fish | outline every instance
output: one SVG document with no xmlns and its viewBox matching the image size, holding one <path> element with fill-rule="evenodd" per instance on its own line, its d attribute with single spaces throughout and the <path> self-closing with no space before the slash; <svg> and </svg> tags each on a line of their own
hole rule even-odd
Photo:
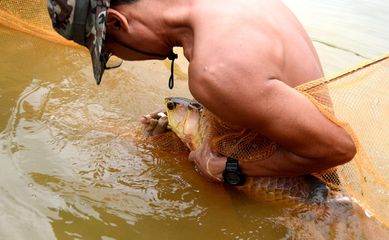
<svg viewBox="0 0 389 240">
<path fill-rule="evenodd" d="M 312 175 L 303 175 L 305 176 L 287 177 L 246 177 L 246 182 L 241 186 L 234 186 L 238 190 L 243 192 L 250 198 L 259 201 L 282 201 L 286 202 L 291 201 L 296 201 L 321 202 L 325 201 L 329 193 L 329 189 L 325 183 Z M 183 142 L 190 151 L 194 151 L 201 146 L 207 133 L 210 124 L 204 114 L 204 107 L 198 101 L 181 97 L 167 97 L 164 104 L 168 121 L 168 128 L 177 135 L 179 139 Z"/>
</svg>

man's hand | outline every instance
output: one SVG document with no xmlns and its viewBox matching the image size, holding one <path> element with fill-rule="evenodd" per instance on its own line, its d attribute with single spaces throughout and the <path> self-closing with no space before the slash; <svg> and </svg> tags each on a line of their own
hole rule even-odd
<svg viewBox="0 0 389 240">
<path fill-rule="evenodd" d="M 144 136 L 146 137 L 153 136 L 169 131 L 168 126 L 168 119 L 166 115 L 166 112 L 164 112 L 164 109 L 162 109 L 146 115 L 145 115 L 140 118 L 140 122 L 144 125 L 145 129 L 144 130 Z"/>
<path fill-rule="evenodd" d="M 201 147 L 189 153 L 189 160 L 194 162 L 199 172 L 208 179 L 212 181 L 223 181 L 222 174 L 224 170 L 227 159 L 226 157 L 219 155 L 211 150 L 209 144 L 208 140 L 205 140 Z"/>
</svg>

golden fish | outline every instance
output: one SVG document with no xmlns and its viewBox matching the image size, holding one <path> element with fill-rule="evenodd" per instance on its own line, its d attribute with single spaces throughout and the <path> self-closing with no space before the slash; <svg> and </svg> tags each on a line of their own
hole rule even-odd
<svg viewBox="0 0 389 240">
<path fill-rule="evenodd" d="M 275 201 L 297 199 L 304 201 L 324 201 L 328 194 L 328 187 L 318 179 L 310 175 L 295 177 L 248 177 L 244 185 L 236 188 L 246 193 L 251 198 L 262 201 Z M 165 105 L 169 127 L 192 152 L 200 147 L 202 143 L 209 124 L 203 113 L 203 108 L 201 104 L 194 100 L 178 97 L 165 98 Z"/>
</svg>

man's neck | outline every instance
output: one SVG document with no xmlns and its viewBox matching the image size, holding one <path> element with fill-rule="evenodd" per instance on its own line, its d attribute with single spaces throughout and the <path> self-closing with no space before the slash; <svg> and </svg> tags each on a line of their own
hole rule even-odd
<svg viewBox="0 0 389 240">
<path fill-rule="evenodd" d="M 142 25 L 165 42 L 166 45 L 172 47 L 181 46 L 187 49 L 191 49 L 193 38 L 193 30 L 190 15 L 191 17 L 192 6 L 194 1 L 190 0 L 139 0 L 138 2 L 125 6 L 116 6 L 113 8 L 120 9 L 121 12 L 125 11 L 130 20 Z M 184 55 L 188 57 L 189 52 Z"/>
</svg>

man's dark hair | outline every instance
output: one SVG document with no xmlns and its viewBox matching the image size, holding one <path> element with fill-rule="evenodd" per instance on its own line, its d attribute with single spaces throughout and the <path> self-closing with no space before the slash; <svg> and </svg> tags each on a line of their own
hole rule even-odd
<svg viewBox="0 0 389 240">
<path fill-rule="evenodd" d="M 139 0 L 111 0 L 110 3 L 111 6 L 115 6 L 123 4 L 127 4 L 134 3 Z"/>
</svg>

